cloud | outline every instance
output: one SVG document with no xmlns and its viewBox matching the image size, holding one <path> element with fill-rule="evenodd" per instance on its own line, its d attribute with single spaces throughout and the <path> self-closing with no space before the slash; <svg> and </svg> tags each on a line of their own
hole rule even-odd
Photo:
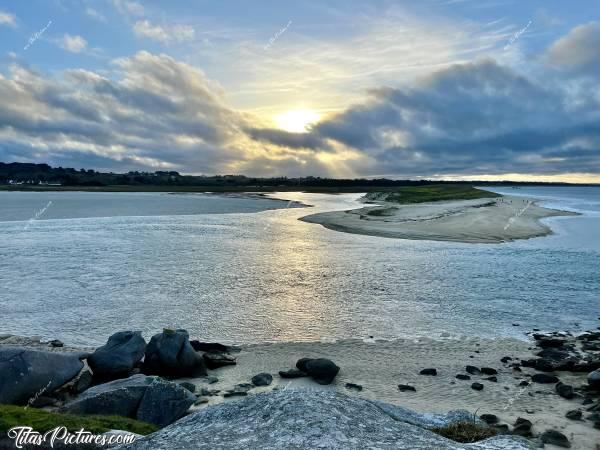
<svg viewBox="0 0 600 450">
<path fill-rule="evenodd" d="M 87 49 L 87 41 L 82 37 L 78 35 L 72 36 L 74 35 L 65 34 L 59 41 L 59 46 L 65 50 L 74 53 L 81 53 Z"/>
<path fill-rule="evenodd" d="M 193 39 L 195 34 L 193 27 L 185 25 L 177 25 L 166 27 L 151 24 L 148 20 L 144 20 L 135 22 L 133 29 L 134 32 L 137 37 L 147 38 L 164 43 L 168 43 L 173 41 L 180 42 L 188 41 Z"/>
<path fill-rule="evenodd" d="M 88 6 L 85 10 L 85 14 L 91 18 L 97 21 L 102 22 L 106 22 L 106 17 L 102 14 L 96 10 Z"/>
<path fill-rule="evenodd" d="M 139 16 L 143 16 L 145 11 L 143 5 L 138 2 L 134 1 L 124 0 L 113 0 L 113 3 L 116 8 L 121 14 Z"/>
<path fill-rule="evenodd" d="M 527 78 L 491 59 L 483 59 L 472 63 L 458 64 L 423 77 L 409 88 L 382 88 L 371 90 L 369 99 L 315 126 L 310 134 L 302 137 L 302 146 L 312 146 L 314 150 L 323 149 L 323 142 L 334 142 L 360 152 L 370 160 L 368 167 L 363 159 L 354 169 L 363 175 L 394 174 L 400 176 L 431 176 L 474 173 L 488 174 L 513 172 L 542 173 L 585 171 L 600 173 L 600 105 L 597 101 L 579 102 L 565 89 Z M 293 145 L 285 132 L 252 131 L 252 137 L 280 145 Z"/>
<path fill-rule="evenodd" d="M 0 26 L 4 25 L 12 27 L 16 27 L 16 16 L 7 12 L 0 10 Z"/>
<path fill-rule="evenodd" d="M 544 56 L 546 62 L 558 68 L 573 72 L 600 76 L 600 22 L 592 22 L 585 25 L 578 26 L 573 29 L 565 36 L 553 44 L 548 50 Z"/>
<path fill-rule="evenodd" d="M 255 174 L 270 175 L 269 168 L 284 173 L 301 173 L 303 168 L 310 167 L 317 173 L 328 174 L 328 163 L 321 163 L 312 152 L 274 147 L 259 143 L 248 137 L 243 130 L 253 126 L 250 117 L 235 110 L 227 104 L 221 87 L 209 79 L 198 69 L 167 56 L 140 52 L 131 57 L 116 60 L 110 78 L 82 69 L 66 71 L 56 79 L 16 64 L 11 65 L 8 77 L 0 77 L 0 96 L 12 101 L 0 103 L 0 161 L 34 161 L 110 170 L 158 170 L 167 168 L 187 173 L 227 173 L 251 171 Z M 264 161 L 261 166 L 255 165 L 258 160 Z"/>
</svg>

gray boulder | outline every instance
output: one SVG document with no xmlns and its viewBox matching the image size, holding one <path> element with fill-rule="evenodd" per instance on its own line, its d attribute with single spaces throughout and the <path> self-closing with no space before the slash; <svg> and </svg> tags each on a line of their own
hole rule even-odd
<svg viewBox="0 0 600 450">
<path fill-rule="evenodd" d="M 25 404 L 31 399 L 42 394 L 48 394 L 54 391 L 77 376 L 83 367 L 82 359 L 88 354 L 80 353 L 65 353 L 40 351 L 17 347 L 1 347 L 0 352 L 0 403 L 11 404 Z"/>
<path fill-rule="evenodd" d="M 302 358 L 297 361 L 296 366 L 299 370 L 305 372 L 319 384 L 326 385 L 331 383 L 337 375 L 340 369 L 335 363 L 328 359 L 322 358 L 313 359 L 309 358 Z"/>
<path fill-rule="evenodd" d="M 166 329 L 161 333 L 153 336 L 146 348 L 144 364 L 144 371 L 149 374 L 172 376 L 193 377 L 203 376 L 207 374 L 206 370 L 206 366 L 201 355 L 197 353 L 190 344 L 188 331 L 182 329 L 178 330 L 172 330 Z"/>
<path fill-rule="evenodd" d="M 88 359 L 88 364 L 92 370 L 95 376 L 107 378 L 124 376 L 128 375 L 139 361 L 143 358 L 145 353 L 146 343 L 139 331 L 123 331 L 112 334 L 104 346 L 98 348 Z"/>
<path fill-rule="evenodd" d="M 196 400 L 196 396 L 184 387 L 157 377 L 148 387 L 138 407 L 136 417 L 139 420 L 157 425 L 163 427 L 172 423 L 183 416 L 189 408 Z"/>
<path fill-rule="evenodd" d="M 157 377 L 138 374 L 125 379 L 121 379 L 95 386 L 87 390 L 75 400 L 62 407 L 59 411 L 68 413 L 81 414 L 119 415 L 147 422 L 163 427 L 173 422 L 182 416 L 196 400 L 195 395 L 175 383 L 167 381 Z"/>
<path fill-rule="evenodd" d="M 120 448 L 132 450 L 179 449 L 237 449 L 242 450 L 281 449 L 364 449 L 369 448 L 403 450 L 530 450 L 527 441 L 519 437 L 507 436 L 498 436 L 473 444 L 463 444 L 451 441 L 419 426 L 406 423 L 390 415 L 382 408 L 367 400 L 331 391 L 301 390 L 287 390 L 260 394 L 247 397 L 243 400 L 209 407 L 194 413 L 159 431 Z"/>
<path fill-rule="evenodd" d="M 273 378 L 271 374 L 267 373 L 260 373 L 252 377 L 251 381 L 253 385 L 258 386 L 267 386 L 271 384 L 273 380 Z"/>
<path fill-rule="evenodd" d="M 116 380 L 111 382 L 98 385 L 88 389 L 73 401 L 67 404 L 61 408 L 61 412 L 80 414 L 86 414 L 119 415 L 132 418 L 135 418 L 138 407 L 149 385 L 153 382 L 155 378 L 139 374 L 128 378 Z"/>
<path fill-rule="evenodd" d="M 588 374 L 587 379 L 590 388 L 597 390 L 600 390 L 600 369 L 598 369 Z"/>
</svg>

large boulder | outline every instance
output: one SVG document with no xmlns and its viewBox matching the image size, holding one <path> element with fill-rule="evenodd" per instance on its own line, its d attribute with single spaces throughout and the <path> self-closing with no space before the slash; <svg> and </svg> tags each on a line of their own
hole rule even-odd
<svg viewBox="0 0 600 450">
<path fill-rule="evenodd" d="M 123 331 L 112 334 L 104 346 L 100 347 L 89 357 L 87 361 L 95 376 L 106 378 L 116 378 L 128 375 L 139 361 L 141 361 L 145 354 L 146 342 L 139 331 Z"/>
<path fill-rule="evenodd" d="M 17 347 L 1 347 L 0 352 L 0 403 L 13 404 L 24 404 L 40 395 L 51 393 L 77 376 L 83 367 L 82 359 L 86 357 L 85 353 L 53 352 L 40 351 Z"/>
<path fill-rule="evenodd" d="M 162 333 L 153 336 L 146 348 L 144 364 L 144 373 L 171 376 L 195 377 L 207 375 L 206 366 L 201 355 L 194 350 L 189 341 L 189 335 L 187 331 L 182 329 L 176 330 L 165 329 Z"/>
<path fill-rule="evenodd" d="M 172 423 L 184 415 L 189 408 L 196 400 L 196 396 L 184 387 L 157 377 L 148 387 L 138 407 L 136 417 L 139 420 L 157 425 L 163 427 Z"/>
<path fill-rule="evenodd" d="M 322 358 L 313 359 L 309 358 L 302 358 L 297 361 L 296 366 L 299 370 L 306 373 L 318 383 L 324 385 L 330 384 L 337 375 L 340 369 L 335 363 L 328 359 Z"/>
<path fill-rule="evenodd" d="M 168 425 L 183 416 L 196 399 L 195 395 L 177 384 L 157 377 L 138 374 L 125 379 L 121 379 L 95 386 L 87 390 L 75 400 L 62 407 L 61 412 L 77 414 L 88 414 L 119 415 L 151 423 L 161 427 Z"/>
<path fill-rule="evenodd" d="M 162 448 L 176 449 L 191 448 L 255 450 L 287 448 L 300 449 L 324 448 L 333 449 L 358 449 L 369 448 L 405 450 L 527 450 L 531 447 L 524 438 L 509 436 L 498 436 L 473 444 L 462 444 L 444 438 L 424 428 L 419 422 L 417 413 L 412 413 L 411 424 L 364 399 L 349 396 L 333 391 L 301 390 L 287 390 L 250 396 L 238 401 L 225 403 L 198 411 L 157 432 L 122 447 L 128 450 L 146 450 Z M 422 414 L 423 420 L 429 420 L 432 415 Z M 441 420 L 435 423 L 448 423 Z"/>
<path fill-rule="evenodd" d="M 61 412 L 66 412 L 76 414 L 93 414 L 112 415 L 114 414 L 132 418 L 135 418 L 138 407 L 149 385 L 154 381 L 155 377 L 150 377 L 139 374 L 125 379 L 121 379 L 98 385 L 88 389 L 73 401 L 65 405 L 61 408 Z"/>
</svg>

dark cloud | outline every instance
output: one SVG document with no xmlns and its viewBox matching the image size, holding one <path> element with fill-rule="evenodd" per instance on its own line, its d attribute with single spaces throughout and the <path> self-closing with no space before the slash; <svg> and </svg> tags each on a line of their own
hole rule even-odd
<svg viewBox="0 0 600 450">
<path fill-rule="evenodd" d="M 589 96 L 584 101 L 559 84 L 532 80 L 490 59 L 452 66 L 426 77 L 409 89 L 380 88 L 370 91 L 370 101 L 351 108 L 314 128 L 311 137 L 305 137 L 303 142 L 320 146 L 319 140 L 333 140 L 360 151 L 370 157 L 371 166 L 358 168 L 364 174 L 397 174 L 403 176 L 461 174 L 589 172 L 598 172 L 600 157 L 600 103 Z M 272 142 L 284 142 L 282 135 Z"/>
<path fill-rule="evenodd" d="M 548 50 L 544 56 L 545 61 L 555 67 L 572 73 L 591 76 L 596 78 L 600 77 L 600 22 L 593 22 L 576 27 L 572 30 L 564 37 L 555 42 Z"/>
<path fill-rule="evenodd" d="M 265 176 L 281 175 L 364 176 L 376 175 L 427 176 L 521 173 L 544 174 L 577 172 L 600 173 L 600 80 L 593 76 L 600 73 L 600 24 L 596 22 L 576 28 L 545 51 L 542 60 L 558 70 L 531 71 L 526 77 L 519 68 L 508 68 L 489 58 L 452 66 L 433 73 L 405 87 L 382 87 L 370 90 L 366 100 L 314 126 L 309 133 L 290 133 L 279 130 L 257 128 L 252 118 L 227 105 L 222 89 L 197 69 L 167 56 L 144 52 L 115 61 L 116 72 L 109 78 L 86 70 L 68 70 L 59 78 L 49 78 L 21 65 L 13 65 L 8 75 L 0 75 L 0 98 L 11 100 L 0 102 L 0 159 L 6 161 L 31 161 L 115 171 L 172 169 L 187 173 L 242 173 Z"/>
</svg>

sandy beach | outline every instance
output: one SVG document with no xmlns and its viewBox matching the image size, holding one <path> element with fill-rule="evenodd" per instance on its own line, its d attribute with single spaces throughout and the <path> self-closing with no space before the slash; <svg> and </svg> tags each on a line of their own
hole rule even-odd
<svg viewBox="0 0 600 450">
<path fill-rule="evenodd" d="M 333 230 L 351 233 L 393 238 L 420 240 L 451 241 L 470 243 L 498 243 L 547 235 L 552 233 L 551 229 L 540 220 L 548 217 L 576 215 L 576 213 L 551 209 L 538 206 L 535 199 L 511 196 L 455 201 L 445 201 L 411 204 L 402 204 L 379 201 L 361 208 L 345 211 L 336 211 L 313 214 L 300 218 L 306 222 L 319 224 Z"/>
<path fill-rule="evenodd" d="M 241 383 L 248 383 L 255 374 L 267 372 L 273 375 L 272 385 L 252 388 L 248 395 L 279 389 L 334 390 L 372 400 L 383 401 L 424 413 L 445 412 L 462 408 L 477 415 L 492 414 L 498 416 L 501 424 L 512 425 L 520 417 L 531 421 L 536 434 L 551 428 L 562 432 L 572 443 L 574 449 L 594 449 L 598 431 L 592 429 L 593 424 L 588 421 L 574 421 L 564 417 L 568 411 L 581 408 L 581 393 L 570 401 L 557 395 L 554 384 L 533 383 L 530 377 L 539 371 L 523 366 L 518 371 L 511 365 L 532 358 L 539 349 L 533 342 L 511 338 L 491 339 L 464 337 L 435 339 L 428 338 L 385 340 L 371 338 L 363 340 L 356 339 L 331 342 L 280 343 L 239 346 L 232 354 L 236 359 L 236 364 L 210 370 L 210 377 L 178 378 L 177 383 L 190 382 L 196 386 L 196 391 L 204 400 L 190 409 L 194 411 L 225 402 L 237 401 L 240 397 L 224 397 L 223 394 Z M 303 357 L 331 359 L 342 369 L 331 385 L 319 385 L 309 378 L 283 379 L 277 372 L 294 368 L 296 360 Z M 92 351 L 92 348 L 49 347 L 38 339 L 2 336 L 0 345 L 19 346 L 60 352 L 81 351 Z M 554 374 L 565 384 L 579 386 L 586 383 L 586 373 L 555 370 Z M 456 379 L 457 374 L 467 375 L 466 365 L 493 369 L 498 372 L 490 379 L 489 374 L 469 374 L 470 379 Z M 421 375 L 420 371 L 427 368 L 436 368 L 437 376 Z M 398 384 L 413 386 L 415 391 L 400 391 Z M 483 390 L 474 390 L 470 385 L 475 382 L 483 384 Z M 362 390 L 349 388 L 346 383 L 358 384 Z M 512 359 L 501 362 L 506 356 Z M 558 448 L 547 444 L 548 449 Z"/>
</svg>

